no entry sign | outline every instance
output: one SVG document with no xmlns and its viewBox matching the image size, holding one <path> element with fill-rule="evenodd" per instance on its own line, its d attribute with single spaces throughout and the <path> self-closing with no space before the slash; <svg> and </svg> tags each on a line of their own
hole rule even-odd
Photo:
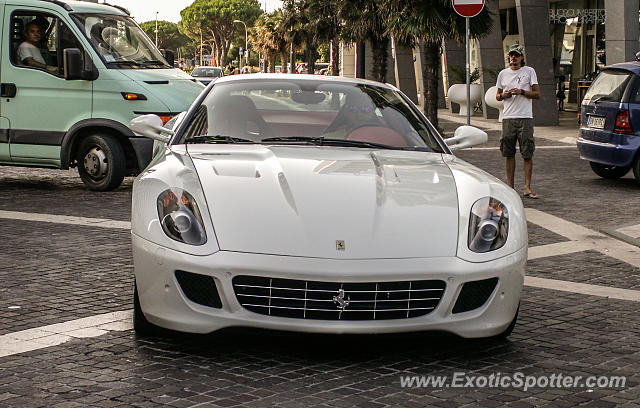
<svg viewBox="0 0 640 408">
<path fill-rule="evenodd" d="M 460 16 L 465 17 L 473 17 L 479 14 L 482 10 L 484 6 L 485 2 L 484 0 L 452 0 L 454 9 Z"/>
</svg>

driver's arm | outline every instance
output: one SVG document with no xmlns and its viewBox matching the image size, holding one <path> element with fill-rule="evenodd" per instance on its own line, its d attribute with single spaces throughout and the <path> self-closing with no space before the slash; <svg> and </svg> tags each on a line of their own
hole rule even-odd
<svg viewBox="0 0 640 408">
<path fill-rule="evenodd" d="M 31 57 L 27 57 L 22 60 L 22 63 L 25 65 L 37 68 L 45 69 L 53 73 L 57 72 L 57 67 L 44 64 L 37 61 L 33 58 Z"/>
</svg>

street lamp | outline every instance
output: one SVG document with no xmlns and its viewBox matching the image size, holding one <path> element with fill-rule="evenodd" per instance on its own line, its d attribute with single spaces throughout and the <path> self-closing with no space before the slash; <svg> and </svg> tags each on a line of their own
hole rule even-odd
<svg viewBox="0 0 640 408">
<path fill-rule="evenodd" d="M 247 27 L 245 23 L 243 21 L 239 20 L 233 20 L 234 23 L 241 23 L 244 25 L 245 31 L 245 57 L 247 65 L 249 64 L 248 55 L 248 38 Z"/>
</svg>

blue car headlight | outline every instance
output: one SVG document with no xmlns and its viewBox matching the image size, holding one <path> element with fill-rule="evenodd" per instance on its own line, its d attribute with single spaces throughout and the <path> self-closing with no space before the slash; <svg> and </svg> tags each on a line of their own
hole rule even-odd
<svg viewBox="0 0 640 408">
<path fill-rule="evenodd" d="M 178 188 L 163 191 L 157 199 L 157 208 L 158 214 L 163 230 L 168 237 L 177 241 L 192 245 L 203 245 L 207 240 L 202 217 L 200 211 L 196 202 L 192 195 Z"/>
<path fill-rule="evenodd" d="M 480 253 L 492 251 L 501 248 L 506 243 L 509 227 L 509 216 L 508 211 L 505 205 L 497 199 L 490 197 L 486 197 L 476 201 L 471 209 L 468 233 L 468 246 L 471 251 Z"/>
</svg>

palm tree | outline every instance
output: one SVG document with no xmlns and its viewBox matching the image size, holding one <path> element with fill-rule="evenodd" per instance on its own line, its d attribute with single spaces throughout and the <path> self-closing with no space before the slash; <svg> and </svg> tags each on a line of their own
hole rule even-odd
<svg viewBox="0 0 640 408">
<path fill-rule="evenodd" d="M 352 42 L 364 42 L 369 41 L 372 47 L 373 63 L 371 74 L 374 79 L 380 82 L 386 82 L 387 66 L 387 51 L 390 39 L 387 25 L 389 17 L 387 8 L 384 1 L 372 0 L 344 0 L 339 2 L 339 17 L 346 22 L 341 32 L 341 36 L 344 40 Z"/>
<path fill-rule="evenodd" d="M 304 20 L 303 13 L 298 0 L 284 0 L 283 5 L 283 16 L 281 24 L 281 32 L 284 33 L 284 37 L 290 48 L 291 55 L 290 64 L 290 72 L 295 72 L 295 52 L 301 50 L 305 41 Z"/>
<path fill-rule="evenodd" d="M 434 126 L 438 125 L 437 114 L 438 92 L 438 74 L 440 67 L 441 45 L 444 39 L 451 38 L 463 42 L 466 35 L 466 28 L 465 19 L 457 14 L 453 9 L 451 0 L 382 0 L 387 11 L 387 31 L 401 43 L 414 46 L 416 38 L 424 39 L 424 44 L 422 52 L 424 57 L 423 66 L 424 97 L 425 103 L 424 112 Z M 470 33 L 473 38 L 480 38 L 491 30 L 493 22 L 492 14 L 485 8 L 479 15 L 470 19 Z"/>
<path fill-rule="evenodd" d="M 252 28 L 251 37 L 253 46 L 265 54 L 266 58 L 267 66 L 265 66 L 265 71 L 270 72 L 275 72 L 275 60 L 278 49 L 277 46 L 275 24 L 273 17 L 274 13 L 269 14 L 264 14 L 256 20 Z"/>
<path fill-rule="evenodd" d="M 339 38 L 342 27 L 342 23 L 338 13 L 343 0 L 324 0 L 322 1 L 311 1 L 308 5 L 308 11 L 313 23 L 316 28 L 314 41 L 318 44 L 322 43 L 331 42 L 333 59 L 332 68 L 333 75 L 339 75 Z"/>
</svg>

